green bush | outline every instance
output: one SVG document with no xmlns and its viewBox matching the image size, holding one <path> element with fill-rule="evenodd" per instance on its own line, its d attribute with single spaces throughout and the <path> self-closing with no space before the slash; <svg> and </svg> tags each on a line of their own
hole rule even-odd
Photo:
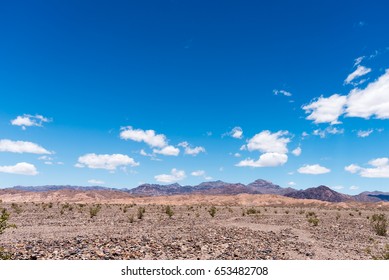
<svg viewBox="0 0 389 280">
<path fill-rule="evenodd" d="M 386 236 L 387 234 L 388 221 L 385 215 L 386 214 L 374 214 L 371 218 L 371 224 L 376 234 L 380 236 Z"/>
<path fill-rule="evenodd" d="M 169 205 L 168 204 L 165 208 L 165 212 L 169 217 L 170 219 L 174 214 L 174 212 L 173 211 Z"/>
<path fill-rule="evenodd" d="M 213 217 L 214 217 L 217 211 L 217 208 L 214 206 L 213 206 L 208 210 L 210 211 L 208 211 L 212 218 Z"/>
<path fill-rule="evenodd" d="M 90 218 L 94 218 L 93 217 L 97 216 L 97 215 L 101 209 L 101 205 L 99 204 L 95 206 L 91 206 L 89 209 L 90 214 Z"/>
</svg>

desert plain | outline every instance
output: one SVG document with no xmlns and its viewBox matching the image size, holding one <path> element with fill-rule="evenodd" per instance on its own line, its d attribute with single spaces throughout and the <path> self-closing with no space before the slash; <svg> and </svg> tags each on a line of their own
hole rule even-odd
<svg viewBox="0 0 389 280">
<path fill-rule="evenodd" d="M 137 197 L 114 191 L 88 191 L 62 190 L 57 191 L 33 193 L 16 191 L 0 193 L 0 208 L 5 208 L 10 215 L 7 224 L 17 226 L 8 228 L 0 236 L 0 245 L 4 257 L 17 260 L 57 260 L 72 259 L 95 260 L 129 259 L 148 260 L 208 259 L 229 260 L 261 259 L 272 260 L 306 260 L 311 259 L 354 260 L 389 259 L 389 236 L 377 234 L 373 226 L 372 217 L 382 214 L 389 218 L 389 202 L 372 203 L 348 202 L 335 203 L 316 200 L 290 198 L 278 195 L 254 194 L 224 195 L 181 195 L 150 197 Z"/>
</svg>

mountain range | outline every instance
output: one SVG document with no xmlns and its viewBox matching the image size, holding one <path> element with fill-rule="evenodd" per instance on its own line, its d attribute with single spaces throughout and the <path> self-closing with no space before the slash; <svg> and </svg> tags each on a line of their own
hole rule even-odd
<svg viewBox="0 0 389 280">
<path fill-rule="evenodd" d="M 247 194 L 272 194 L 301 199 L 314 199 L 323 201 L 334 202 L 356 201 L 363 202 L 370 202 L 389 201 L 389 192 L 364 192 L 353 196 L 340 193 L 326 186 L 320 186 L 303 190 L 298 190 L 291 188 L 284 188 L 271 182 L 261 179 L 259 179 L 247 185 L 240 183 L 230 183 L 219 181 L 204 182 L 198 185 L 193 186 L 187 185 L 182 187 L 179 183 L 165 185 L 155 184 L 143 184 L 135 188 L 129 189 L 108 188 L 99 186 L 92 186 L 88 187 L 82 186 L 57 185 L 37 186 L 16 186 L 7 190 L 19 191 L 40 192 L 63 190 L 74 190 L 83 191 L 94 190 L 92 191 L 107 190 L 124 192 L 134 196 L 164 196 L 190 194 L 215 195 L 233 195 L 246 193 Z"/>
</svg>

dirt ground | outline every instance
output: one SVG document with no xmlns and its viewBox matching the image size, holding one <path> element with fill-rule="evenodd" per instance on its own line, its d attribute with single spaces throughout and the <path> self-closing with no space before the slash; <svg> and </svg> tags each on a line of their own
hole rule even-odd
<svg viewBox="0 0 389 280">
<path fill-rule="evenodd" d="M 317 207 L 307 206 L 215 206 L 214 210 L 211 205 L 171 205 L 171 218 L 167 213 L 166 205 L 146 204 L 107 204 L 44 202 L 1 203 L 1 207 L 6 208 L 10 214 L 9 223 L 15 224 L 17 228 L 8 228 L 0 237 L 0 246 L 13 259 L 148 259 L 152 260 L 159 259 L 286 259 L 293 260 L 316 259 L 347 259 L 386 259 L 389 254 L 389 236 L 377 236 L 371 225 L 371 218 L 374 213 L 383 213 L 389 218 L 389 209 L 362 208 L 342 208 L 334 206 Z"/>
</svg>

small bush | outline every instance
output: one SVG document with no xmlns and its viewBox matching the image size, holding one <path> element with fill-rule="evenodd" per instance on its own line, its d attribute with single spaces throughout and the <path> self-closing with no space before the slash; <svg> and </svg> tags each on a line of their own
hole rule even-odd
<svg viewBox="0 0 389 280">
<path fill-rule="evenodd" d="M 170 206 L 171 205 L 167 205 L 165 208 L 165 212 L 169 217 L 170 219 L 174 214 L 174 213 Z"/>
<path fill-rule="evenodd" d="M 212 206 L 208 211 L 212 218 L 213 217 L 214 217 L 217 211 L 217 208 L 214 206 Z"/>
<path fill-rule="evenodd" d="M 128 215 L 128 219 L 129 223 L 133 223 L 134 221 L 134 215 L 130 215 L 129 217 Z"/>
<path fill-rule="evenodd" d="M 319 220 L 316 216 L 314 217 L 309 217 L 308 222 L 314 226 L 318 226 L 319 222 Z"/>
<path fill-rule="evenodd" d="M 307 218 L 312 217 L 317 217 L 316 213 L 312 211 L 308 211 L 310 212 L 307 212 L 306 216 Z"/>
<path fill-rule="evenodd" d="M 256 214 L 257 212 L 257 210 L 253 208 L 249 208 L 250 209 L 247 209 L 246 213 L 248 214 L 246 215 Z"/>
<path fill-rule="evenodd" d="M 3 234 L 6 229 L 9 228 L 15 228 L 17 227 L 13 224 L 9 224 L 8 222 L 10 215 L 5 208 L 1 210 L 0 223 L 0 234 Z"/>
<path fill-rule="evenodd" d="M 12 203 L 11 206 L 17 214 L 19 214 L 23 212 L 23 210 L 18 204 L 14 203 Z"/>
<path fill-rule="evenodd" d="M 342 216 L 341 215 L 340 213 L 336 213 L 336 220 L 340 220 L 338 219 Z"/>
<path fill-rule="evenodd" d="M 387 234 L 388 221 L 385 215 L 383 214 L 374 214 L 371 218 L 371 224 L 376 234 L 380 236 L 386 236 Z"/>
<path fill-rule="evenodd" d="M 138 210 L 137 214 L 137 218 L 140 220 L 142 220 L 145 212 L 145 208 L 143 207 L 139 207 Z"/>
<path fill-rule="evenodd" d="M 94 218 L 93 217 L 97 216 L 97 215 L 101 209 L 101 205 L 99 204 L 95 206 L 91 206 L 89 209 L 90 214 L 90 218 Z"/>
</svg>

